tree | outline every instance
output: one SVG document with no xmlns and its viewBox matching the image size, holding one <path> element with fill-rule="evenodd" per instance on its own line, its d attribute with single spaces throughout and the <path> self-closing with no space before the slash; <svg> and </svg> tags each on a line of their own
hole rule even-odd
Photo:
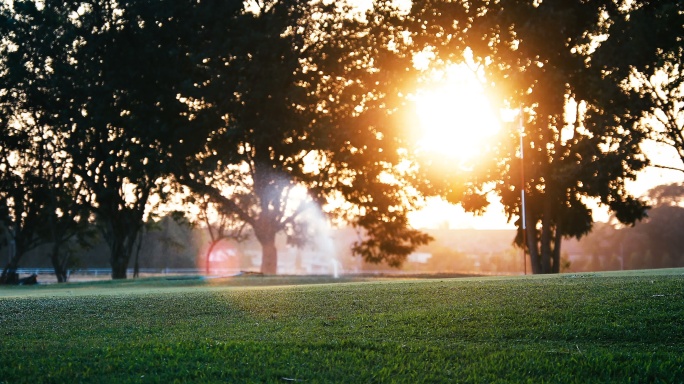
<svg viewBox="0 0 684 384">
<path fill-rule="evenodd" d="M 275 273 L 276 264 L 275 233 L 293 228 L 303 206 L 293 208 L 288 196 L 302 186 L 310 192 L 306 200 L 320 205 L 340 196 L 354 206 L 354 223 L 365 229 L 370 239 L 358 243 L 356 249 L 371 261 L 390 257 L 396 265 L 415 247 L 430 237 L 408 228 L 406 214 L 414 198 L 402 193 L 401 179 L 394 168 L 400 160 L 398 136 L 382 121 L 398 107 L 388 105 L 393 94 L 382 89 L 392 71 L 379 72 L 373 62 L 382 60 L 375 45 L 364 44 L 379 37 L 369 33 L 369 24 L 349 17 L 349 13 L 333 4 L 287 1 L 258 2 L 259 9 L 246 10 L 242 1 L 161 4 L 149 1 L 94 2 L 18 1 L 7 8 L 26 34 L 50 27 L 59 37 L 51 42 L 44 36 L 27 41 L 26 47 L 36 53 L 34 58 L 22 57 L 24 67 L 49 74 L 46 81 L 21 83 L 20 93 L 49 96 L 51 101 L 34 104 L 36 112 L 65 144 L 63 150 L 70 165 L 69 170 L 87 191 L 87 200 L 111 252 L 112 277 L 123 279 L 152 194 L 164 192 L 164 177 L 172 168 L 177 180 L 214 199 L 228 213 L 249 224 L 264 247 L 264 272 Z M 222 175 L 228 174 L 235 195 L 223 196 Z M 374 41 L 389 56 L 390 40 Z M 391 8 L 385 8 L 386 17 L 393 17 Z"/>
<path fill-rule="evenodd" d="M 610 38 L 598 48 L 593 61 L 602 66 L 606 75 L 623 84 L 631 99 L 631 105 L 634 110 L 641 112 L 642 126 L 649 138 L 674 149 L 680 161 L 684 162 L 684 75 L 682 64 L 684 57 L 684 6 L 681 1 L 668 0 L 664 1 L 642 1 L 633 4 L 622 13 L 614 15 L 610 29 Z M 663 168 L 673 168 L 662 164 L 654 165 Z M 673 167 L 677 170 L 684 172 L 684 167 Z"/>
<path fill-rule="evenodd" d="M 529 252 L 533 273 L 557 273 L 560 269 L 561 242 L 564 237 L 580 237 L 590 231 L 592 226 L 592 212 L 586 204 L 587 199 L 596 198 L 616 214 L 620 222 L 631 223 L 645 216 L 645 206 L 626 191 L 624 181 L 633 178 L 647 163 L 638 146 L 644 136 L 634 133 L 639 116 L 620 102 L 625 97 L 618 84 L 598 75 L 599 71 L 589 67 L 594 40 L 606 32 L 608 23 L 605 15 L 618 14 L 617 5 L 610 1 L 546 2 L 511 0 L 498 2 L 469 2 L 446 13 L 431 11 L 433 2 L 414 2 L 414 22 L 436 32 L 432 38 L 426 33 L 420 34 L 422 43 L 432 46 L 437 57 L 457 58 L 466 48 L 472 52 L 473 60 L 484 70 L 490 94 L 499 97 L 497 105 L 512 109 L 522 106 L 525 130 L 524 165 L 518 156 L 519 130 L 509 127 L 505 130 L 492 163 L 486 165 L 475 178 L 476 182 L 465 190 L 465 194 L 477 194 L 476 186 L 488 181 L 493 182 L 510 218 L 517 216 L 518 233 L 515 242 Z M 526 197 L 525 217 L 526 231 L 523 230 L 521 189 Z M 437 7 L 447 7 L 439 1 Z"/>
<path fill-rule="evenodd" d="M 53 82 L 48 89 L 53 101 L 45 110 L 66 140 L 65 150 L 70 160 L 73 173 L 83 184 L 92 198 L 89 202 L 103 236 L 109 246 L 113 278 L 126 278 L 126 270 L 142 227 L 151 194 L 163 194 L 164 177 L 167 173 L 169 147 L 178 144 L 177 130 L 193 128 L 188 122 L 188 106 L 177 99 L 179 88 L 187 79 L 183 70 L 184 60 L 183 47 L 191 42 L 181 40 L 175 33 L 179 16 L 192 9 L 192 4 L 160 4 L 147 1 L 96 1 L 90 3 L 43 1 L 42 13 L 54 15 L 59 23 L 59 30 L 70 38 L 58 45 L 66 54 L 52 59 Z M 49 44 L 38 41 L 37 48 L 46 50 Z"/>
<path fill-rule="evenodd" d="M 195 259 L 196 253 L 194 252 L 193 242 L 192 223 L 187 220 L 183 211 L 173 211 L 166 214 L 157 220 L 146 223 L 143 241 L 140 242 L 136 255 L 135 272 L 139 274 L 139 264 L 137 254 L 140 254 L 140 248 L 144 249 L 149 256 L 142 262 L 148 266 L 155 265 L 158 267 L 169 268 L 181 268 L 189 266 L 196 266 Z M 183 256 L 188 253 L 193 256 L 189 261 Z M 144 247 L 142 247 L 142 242 L 144 242 Z"/>
<path fill-rule="evenodd" d="M 83 194 L 82 184 L 75 180 L 70 160 L 64 150 L 65 140 L 54 125 L 54 111 L 47 106 L 56 103 L 50 92 L 54 79 L 55 62 L 66 59 L 67 52 L 58 48 L 69 38 L 60 27 L 58 14 L 50 12 L 43 12 L 32 2 L 16 1 L 12 6 L 5 4 L 1 7 L 2 27 L 2 83 L 0 87 L 0 119 L 3 131 L 0 147 L 0 170 L 2 174 L 0 191 L 6 218 L 5 226 L 12 235 L 13 254 L 3 272 L 3 279 L 7 278 L 8 271 L 16 269 L 23 254 L 38 245 L 44 243 L 51 243 L 50 256 L 59 282 L 65 282 L 67 276 L 65 258 L 60 257 L 60 248 L 68 241 L 81 233 L 88 218 L 83 202 L 88 197 Z"/>
<path fill-rule="evenodd" d="M 0 283 L 10 283 L 16 279 L 16 270 L 23 255 L 43 242 L 37 235 L 38 227 L 41 223 L 40 216 L 44 208 L 44 188 L 27 188 L 24 183 L 32 183 L 36 175 L 26 174 L 22 177 L 8 172 L 2 175 L 2 188 L 0 192 L 2 199 L 0 207 L 0 214 L 2 218 L 2 227 L 7 239 L 5 243 L 8 250 L 8 262 L 0 276 Z"/>
<path fill-rule="evenodd" d="M 651 260 L 646 260 L 649 264 L 644 268 L 665 268 L 680 267 L 684 266 L 684 252 L 682 252 L 684 245 L 682 238 L 682 227 L 684 224 L 684 207 L 676 205 L 658 205 L 649 210 L 649 214 L 648 219 L 631 229 L 630 235 L 637 235 L 642 234 L 647 240 L 646 244 L 641 245 L 649 252 L 650 250 Z M 642 258 L 649 253 L 644 252 Z"/>
<path fill-rule="evenodd" d="M 374 34 L 383 21 L 397 21 L 391 6 L 379 9 L 370 22 L 350 17 L 349 11 L 332 4 L 301 1 L 262 1 L 254 11 L 238 12 L 231 18 L 218 20 L 209 13 L 203 28 L 213 31 L 196 49 L 197 65 L 193 79 L 197 88 L 181 97 L 198 107 L 196 113 L 208 127 L 200 137 L 207 145 L 200 153 L 187 153 L 176 172 L 176 179 L 197 194 L 209 196 L 225 214 L 249 225 L 263 248 L 262 273 L 277 274 L 276 233 L 296 231 L 296 221 L 310 204 L 324 205 L 341 201 L 347 202 L 337 213 L 363 230 L 366 239 L 355 244 L 355 251 L 369 261 L 387 260 L 391 265 L 398 265 L 417 246 L 429 240 L 428 236 L 410 228 L 405 214 L 415 205 L 414 198 L 403 191 L 408 183 L 395 168 L 400 161 L 401 138 L 391 121 L 399 105 L 394 103 L 397 96 L 391 79 L 401 79 L 410 66 L 410 58 L 393 57 L 388 33 Z"/>
<path fill-rule="evenodd" d="M 79 1 L 15 1 L 3 7 L 4 16 L 3 47 L 9 54 L 4 59 L 3 80 L 15 82 L 6 87 L 2 96 L 14 100 L 4 103 L 6 116 L 15 116 L 14 120 L 3 120 L 6 125 L 31 116 L 35 125 L 60 144 L 49 157 L 41 155 L 39 159 L 48 160 L 65 173 L 67 184 L 45 183 L 56 201 L 55 189 L 72 194 L 70 203 L 87 204 L 92 211 L 111 252 L 112 277 L 125 279 L 127 267 L 148 208 L 149 197 L 155 193 L 164 198 L 163 185 L 171 146 L 188 146 L 190 140 L 182 141 L 177 131 L 193 129 L 191 107 L 178 99 L 182 87 L 192 87 L 184 67 L 190 60 L 185 47 L 195 45 L 197 36 L 177 34 L 179 20 L 196 10 L 196 4 L 171 2 L 129 1 L 112 2 L 103 0 L 86 3 Z M 29 182 L 22 169 L 18 174 L 29 187 L 39 186 Z M 35 130 L 28 132 L 23 132 L 30 140 L 39 136 Z"/>
<path fill-rule="evenodd" d="M 48 185 L 45 189 L 46 206 L 39 218 L 42 222 L 38 236 L 52 245 L 49 254 L 58 282 L 66 282 L 68 278 L 68 268 L 72 262 L 70 247 L 71 243 L 77 244 L 79 248 L 86 249 L 91 247 L 96 236 L 91 227 L 89 198 L 84 182 L 76 177 L 70 163 L 64 155 L 63 147 L 59 146 L 59 152 L 47 153 L 40 168 L 48 175 L 46 179 Z"/>
<path fill-rule="evenodd" d="M 199 211 L 197 215 L 197 223 L 192 223 L 204 226 L 209 236 L 209 243 L 204 258 L 205 272 L 208 276 L 211 272 L 211 256 L 216 246 L 224 240 L 229 240 L 242 241 L 247 239 L 248 234 L 244 233 L 246 228 L 247 223 L 234 220 L 233 215 L 227 214 L 218 210 L 216 205 L 206 196 L 195 197 L 191 196 L 189 202 L 197 205 Z"/>
</svg>

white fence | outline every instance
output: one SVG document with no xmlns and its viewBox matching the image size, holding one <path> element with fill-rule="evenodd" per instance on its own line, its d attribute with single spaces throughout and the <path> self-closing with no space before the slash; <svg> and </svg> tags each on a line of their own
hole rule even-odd
<svg viewBox="0 0 684 384">
<path fill-rule="evenodd" d="M 68 271 L 69 280 L 88 280 L 104 278 L 110 278 L 112 272 L 111 268 L 87 268 L 85 269 L 76 269 Z M 203 274 L 205 270 L 194 268 L 139 268 L 139 275 L 184 275 L 189 274 L 194 275 L 199 274 Z M 20 277 L 34 274 L 38 275 L 38 282 L 55 282 L 57 281 L 54 269 L 50 268 L 20 268 L 16 270 Z M 126 270 L 128 276 L 133 276 L 134 271 L 133 267 Z"/>
<path fill-rule="evenodd" d="M 203 270 L 196 268 L 140 268 L 139 271 L 142 274 L 195 274 L 202 273 Z M 84 269 L 77 269 L 68 271 L 73 274 L 94 275 L 111 275 L 111 268 L 88 268 Z M 35 274 L 39 275 L 44 274 L 54 274 L 54 268 L 19 268 L 16 273 L 23 274 Z M 133 274 L 134 270 L 133 268 L 127 268 L 127 274 Z"/>
</svg>

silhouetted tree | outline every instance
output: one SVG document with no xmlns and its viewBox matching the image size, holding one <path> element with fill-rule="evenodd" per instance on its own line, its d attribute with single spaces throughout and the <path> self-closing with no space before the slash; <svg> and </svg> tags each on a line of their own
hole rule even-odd
<svg viewBox="0 0 684 384">
<path fill-rule="evenodd" d="M 247 239 L 249 235 L 245 230 L 248 223 L 237 220 L 232 214 L 228 214 L 223 211 L 218 210 L 216 205 L 211 199 L 206 196 L 190 196 L 186 203 L 196 204 L 198 210 L 196 221 L 192 224 L 205 229 L 209 237 L 209 242 L 204 256 L 205 270 L 206 275 L 211 273 L 211 264 L 210 259 L 215 247 L 225 240 L 232 240 L 240 242 Z"/>
<path fill-rule="evenodd" d="M 141 236 L 142 241 L 138 244 L 134 270 L 137 275 L 141 264 L 149 266 L 153 265 L 164 268 L 192 267 L 196 266 L 195 262 L 195 258 L 200 256 L 195 254 L 192 233 L 193 224 L 186 219 L 184 211 L 173 211 L 166 214 L 159 219 L 149 220 L 144 227 L 144 236 Z M 147 257 L 140 261 L 138 256 L 143 249 Z M 192 255 L 192 259 L 188 264 L 187 254 Z"/>
<path fill-rule="evenodd" d="M 651 139 L 675 149 L 680 160 L 684 163 L 684 85 L 684 74 L 682 66 L 684 55 L 684 4 L 677 0 L 648 1 L 632 2 L 624 12 L 611 15 L 610 37 L 598 47 L 592 62 L 603 70 L 603 75 L 615 82 L 623 82 L 625 91 L 629 95 L 630 108 L 636 113 L 640 113 L 643 118 L 641 127 Z M 654 164 L 658 167 L 675 169 L 684 172 L 684 167 L 672 167 L 661 164 Z"/>
<path fill-rule="evenodd" d="M 40 93 L 47 101 L 33 104 L 42 120 L 52 128 L 54 136 L 64 143 L 61 155 L 68 160 L 68 171 L 78 182 L 71 187 L 86 190 L 87 202 L 110 249 L 113 278 L 124 278 L 152 194 L 161 193 L 170 145 L 179 143 L 174 131 L 181 126 L 186 129 L 188 106 L 177 99 L 178 88 L 186 79 L 182 66 L 185 56 L 180 53 L 185 42 L 173 36 L 175 15 L 184 15 L 191 5 L 178 3 L 163 5 L 146 1 L 96 2 L 15 1 L 11 14 L 23 34 L 37 30 L 35 39 L 16 41 L 17 52 L 39 52 L 34 56 L 21 56 L 19 60 L 25 68 L 41 68 L 49 81 L 24 83 L 21 90 L 30 95 Z M 82 192 L 75 191 L 75 198 Z M 19 38 L 16 34 L 9 39 Z"/>
<path fill-rule="evenodd" d="M 59 282 L 67 281 L 66 258 L 59 254 L 64 244 L 81 234 L 87 224 L 88 212 L 85 203 L 88 198 L 83 189 L 83 185 L 74 175 L 71 159 L 65 152 L 65 137 L 56 124 L 56 115 L 62 113 L 61 104 L 52 92 L 58 63 L 68 59 L 68 53 L 62 46 L 72 41 L 62 26 L 59 12 L 42 11 L 35 3 L 18 1 L 10 5 L 6 3 L 0 8 L 2 45 L 2 72 L 0 88 L 0 121 L 3 133 L 0 137 L 0 177 L 2 203 L 6 211 L 6 225 L 13 237 L 12 241 L 15 251 L 3 273 L 17 268 L 19 261 L 25 252 L 42 243 L 51 243 L 50 256 Z"/>
<path fill-rule="evenodd" d="M 210 196 L 224 211 L 249 224 L 264 248 L 263 272 L 276 273 L 275 233 L 290 230 L 305 206 L 294 206 L 288 196 L 302 186 L 307 192 L 306 203 L 324 204 L 335 199 L 345 200 L 354 208 L 339 210 L 349 221 L 363 229 L 366 237 L 354 249 L 369 260 L 386 260 L 397 266 L 414 247 L 427 241 L 430 237 L 408 227 L 407 213 L 414 199 L 403 192 L 407 182 L 394 167 L 401 161 L 399 137 L 388 119 L 401 105 L 392 103 L 397 91 L 388 86 L 410 67 L 410 57 L 392 57 L 392 28 L 377 36 L 372 29 L 397 16 L 387 4 L 368 22 L 332 4 L 298 1 L 255 2 L 259 9 L 246 10 L 243 1 L 186 3 L 144 1 L 17 1 L 5 6 L 8 23 L 18 30 L 6 35 L 4 48 L 16 52 L 18 68 L 42 74 L 43 79 L 20 83 L 17 94 L 41 95 L 45 100 L 32 104 L 36 112 L 64 144 L 63 150 L 75 178 L 86 190 L 87 202 L 111 251 L 112 278 L 124 278 L 152 194 L 165 194 L 164 177 L 170 173 L 197 193 Z M 233 192 L 224 196 L 226 179 Z M 22 42 L 20 37 L 32 33 L 36 36 Z"/>
<path fill-rule="evenodd" d="M 604 17 L 618 13 L 617 5 L 609 1 L 557 2 L 518 0 L 496 2 L 475 1 L 453 5 L 431 1 L 415 1 L 412 13 L 418 25 L 424 26 L 420 41 L 434 48 L 435 56 L 454 61 L 468 48 L 485 74 L 485 85 L 492 95 L 499 97 L 498 106 L 513 109 L 522 106 L 524 110 L 524 183 L 519 155 L 519 132 L 517 127 L 508 127 L 491 162 L 482 168 L 465 194 L 478 195 L 477 186 L 488 180 L 494 182 L 509 217 L 517 216 L 518 235 L 515 243 L 527 248 L 534 273 L 557 273 L 560 269 L 561 242 L 563 237 L 580 237 L 592 229 L 592 213 L 586 204 L 586 198 L 597 198 L 618 216 L 619 221 L 630 223 L 643 217 L 645 212 L 644 205 L 626 191 L 624 181 L 634 177 L 648 163 L 638 148 L 643 137 L 633 131 L 640 115 L 631 113 L 629 106 L 620 104 L 620 84 L 604 79 L 588 68 L 595 39 L 607 32 L 609 24 Z M 522 231 L 521 189 L 526 193 L 526 233 Z M 613 98 L 601 97 L 608 91 Z M 473 207 L 479 210 L 481 201 Z"/>
<path fill-rule="evenodd" d="M 393 77 L 397 83 L 410 66 L 410 58 L 394 57 L 388 44 L 390 36 L 373 33 L 379 25 L 393 17 L 390 7 L 378 9 L 371 22 L 353 18 L 334 3 L 291 1 L 258 1 L 259 9 L 238 13 L 227 22 L 208 15 L 204 28 L 215 32 L 197 47 L 196 90 L 181 96 L 198 107 L 197 113 L 207 124 L 201 134 L 206 146 L 201 153 L 189 153 L 176 174 L 178 181 L 197 193 L 210 197 L 224 213 L 232 215 L 234 220 L 247 223 L 262 246 L 262 273 L 277 273 L 276 233 L 296 231 L 297 220 L 308 207 L 338 201 L 347 202 L 336 214 L 362 229 L 364 239 L 355 245 L 355 251 L 369 261 L 385 261 L 398 266 L 416 246 L 425 243 L 430 237 L 409 227 L 406 213 L 414 204 L 404 191 L 405 184 L 395 167 L 400 161 L 401 140 L 390 119 L 399 106 L 392 103 L 396 95 L 390 85 Z"/>
</svg>

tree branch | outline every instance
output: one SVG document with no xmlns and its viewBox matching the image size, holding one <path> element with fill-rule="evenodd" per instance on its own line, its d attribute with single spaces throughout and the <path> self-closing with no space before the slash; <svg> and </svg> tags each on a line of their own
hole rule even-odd
<svg viewBox="0 0 684 384">
<path fill-rule="evenodd" d="M 188 187 L 193 191 L 207 196 L 217 204 L 220 209 L 225 211 L 225 212 L 237 215 L 241 220 L 253 226 L 255 225 L 255 220 L 244 210 L 240 208 L 236 202 L 222 195 L 220 191 L 214 187 L 206 185 L 188 177 L 186 177 L 179 180 L 180 183 Z"/>
<path fill-rule="evenodd" d="M 650 166 L 662 169 L 672 170 L 682 172 L 684 172 L 684 169 L 675 167 L 668 166 L 655 164 Z"/>
</svg>

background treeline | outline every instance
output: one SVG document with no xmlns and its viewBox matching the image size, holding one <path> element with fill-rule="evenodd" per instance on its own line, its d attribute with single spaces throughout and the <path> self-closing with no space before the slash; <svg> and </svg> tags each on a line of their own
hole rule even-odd
<svg viewBox="0 0 684 384">
<path fill-rule="evenodd" d="M 574 262 L 572 266 L 572 270 L 611 270 L 680 267 L 684 266 L 684 207 L 682 203 L 684 199 L 684 183 L 674 183 L 653 188 L 648 192 L 647 197 L 652 207 L 648 212 L 648 218 L 636 225 L 627 227 L 617 226 L 613 223 L 597 223 L 594 230 L 579 242 L 580 249 L 584 257 Z"/>
</svg>

